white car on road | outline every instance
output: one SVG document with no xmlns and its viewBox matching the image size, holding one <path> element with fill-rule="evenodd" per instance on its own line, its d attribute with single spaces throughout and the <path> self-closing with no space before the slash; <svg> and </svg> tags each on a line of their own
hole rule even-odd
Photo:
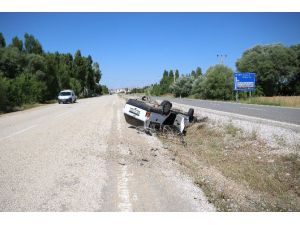
<svg viewBox="0 0 300 225">
<path fill-rule="evenodd" d="M 64 90 L 60 92 L 58 96 L 58 102 L 59 104 L 64 103 L 75 103 L 77 99 L 77 98 L 73 90 Z"/>
</svg>

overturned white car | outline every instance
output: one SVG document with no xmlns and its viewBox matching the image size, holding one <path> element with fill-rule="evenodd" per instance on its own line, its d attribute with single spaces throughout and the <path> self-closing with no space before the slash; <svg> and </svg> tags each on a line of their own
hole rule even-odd
<svg viewBox="0 0 300 225">
<path fill-rule="evenodd" d="M 126 104 L 123 110 L 126 121 L 131 125 L 135 127 L 139 127 L 151 133 L 154 131 L 163 131 L 167 128 L 169 130 L 175 131 L 179 134 L 184 134 L 185 130 L 188 125 L 196 120 L 194 116 L 194 109 L 190 108 L 188 112 L 184 113 L 178 110 L 172 110 L 172 104 L 168 101 L 162 101 L 161 104 L 155 104 L 148 102 L 138 100 L 134 99 L 129 99 Z"/>
</svg>

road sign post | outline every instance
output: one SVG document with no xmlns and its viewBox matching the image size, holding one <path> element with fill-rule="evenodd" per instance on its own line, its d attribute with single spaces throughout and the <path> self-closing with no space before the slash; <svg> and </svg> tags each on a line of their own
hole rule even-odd
<svg viewBox="0 0 300 225">
<path fill-rule="evenodd" d="M 236 101 L 238 101 L 238 91 L 250 91 L 250 98 L 251 96 L 251 91 L 252 91 L 256 89 L 256 74 L 254 73 L 234 73 L 234 89 L 236 92 Z"/>
</svg>

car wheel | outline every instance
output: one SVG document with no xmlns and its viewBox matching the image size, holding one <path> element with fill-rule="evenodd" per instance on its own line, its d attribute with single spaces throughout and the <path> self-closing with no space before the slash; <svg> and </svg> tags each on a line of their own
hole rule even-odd
<svg viewBox="0 0 300 225">
<path fill-rule="evenodd" d="M 190 108 L 187 114 L 189 118 L 189 122 L 192 122 L 194 118 L 194 109 L 192 108 Z"/>
<path fill-rule="evenodd" d="M 172 103 L 166 100 L 164 100 L 161 104 L 162 110 L 165 115 L 169 114 L 170 111 L 172 107 Z"/>
</svg>

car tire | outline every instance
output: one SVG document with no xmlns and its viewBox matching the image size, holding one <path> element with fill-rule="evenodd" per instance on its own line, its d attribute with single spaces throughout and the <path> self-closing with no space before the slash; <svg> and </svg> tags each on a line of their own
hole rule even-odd
<svg viewBox="0 0 300 225">
<path fill-rule="evenodd" d="M 195 109 L 191 108 L 189 109 L 187 114 L 189 118 L 189 122 L 192 122 L 194 118 L 194 110 Z"/>
<path fill-rule="evenodd" d="M 165 113 L 165 115 L 169 114 L 170 111 L 172 107 L 172 103 L 166 100 L 164 100 L 161 104 L 162 110 L 164 115 Z"/>
</svg>

